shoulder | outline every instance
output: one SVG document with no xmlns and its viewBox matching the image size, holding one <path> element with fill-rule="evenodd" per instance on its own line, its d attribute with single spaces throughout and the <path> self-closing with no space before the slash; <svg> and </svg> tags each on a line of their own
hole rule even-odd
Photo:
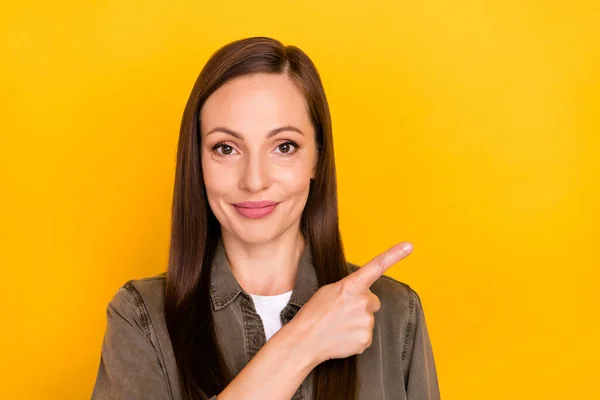
<svg viewBox="0 0 600 400">
<path fill-rule="evenodd" d="M 158 300 L 162 301 L 164 298 L 164 292 L 166 284 L 166 272 L 137 279 L 132 279 L 124 283 L 122 287 L 128 291 L 133 297 L 141 297 L 141 300 L 145 301 Z"/>
<path fill-rule="evenodd" d="M 151 315 L 161 314 L 163 311 L 164 293 L 166 282 L 166 271 L 159 274 L 142 278 L 129 280 L 122 284 L 114 294 L 108 305 L 108 310 L 120 315 L 126 319 L 134 320 L 144 329 L 148 327 L 149 321 Z"/>
<path fill-rule="evenodd" d="M 381 303 L 381 308 L 375 315 L 376 320 L 375 329 L 380 330 L 380 334 L 385 342 L 384 348 L 389 349 L 391 354 L 399 354 L 403 366 L 414 343 L 417 328 L 422 322 L 423 311 L 420 297 L 414 289 L 405 283 L 383 274 L 370 287 L 371 292 L 377 296 Z M 360 268 L 358 265 L 348 262 L 349 272 L 353 272 Z"/>
<path fill-rule="evenodd" d="M 389 329 L 398 330 L 407 335 L 413 329 L 417 318 L 422 311 L 422 307 L 421 300 L 417 292 L 408 284 L 386 275 L 382 275 L 370 287 L 371 292 L 377 296 L 381 303 L 381 308 L 378 313 L 386 321 L 394 321 L 398 323 L 398 326 L 388 326 Z M 351 262 L 347 262 L 350 274 L 361 267 Z"/>
</svg>

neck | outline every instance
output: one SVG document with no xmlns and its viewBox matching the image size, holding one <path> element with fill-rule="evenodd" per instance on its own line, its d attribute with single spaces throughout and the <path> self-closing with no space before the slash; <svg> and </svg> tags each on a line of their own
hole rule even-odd
<svg viewBox="0 0 600 400">
<path fill-rule="evenodd" d="M 305 239 L 299 229 L 288 229 L 284 233 L 270 241 L 263 243 L 250 243 L 242 241 L 239 237 L 223 230 L 221 235 L 228 262 L 235 277 L 243 290 L 250 294 L 267 296 L 280 294 L 294 290 L 299 261 L 305 246 Z"/>
</svg>

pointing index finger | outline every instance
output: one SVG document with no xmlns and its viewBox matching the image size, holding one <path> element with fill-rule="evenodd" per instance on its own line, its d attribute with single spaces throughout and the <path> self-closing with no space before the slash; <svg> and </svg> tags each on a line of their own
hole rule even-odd
<svg viewBox="0 0 600 400">
<path fill-rule="evenodd" d="M 413 247 L 410 242 L 402 242 L 392 247 L 375 257 L 366 264 L 345 278 L 349 282 L 351 287 L 358 289 L 367 289 L 393 265 L 407 256 L 412 252 Z"/>
</svg>

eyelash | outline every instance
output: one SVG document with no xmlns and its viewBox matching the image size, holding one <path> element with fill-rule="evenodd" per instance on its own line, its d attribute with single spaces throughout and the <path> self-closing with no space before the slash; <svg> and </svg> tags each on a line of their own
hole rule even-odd
<svg viewBox="0 0 600 400">
<path fill-rule="evenodd" d="M 288 140 L 278 145 L 277 148 L 284 145 L 288 144 L 294 146 L 296 150 L 294 152 L 282 153 L 281 154 L 285 156 L 289 156 L 293 154 L 297 151 L 299 147 L 295 142 Z M 231 156 L 231 154 L 222 154 L 215 151 L 219 148 L 226 146 L 230 147 L 234 147 L 226 144 L 227 143 L 220 142 L 215 145 L 212 149 L 217 153 L 217 155 L 224 157 Z"/>
</svg>

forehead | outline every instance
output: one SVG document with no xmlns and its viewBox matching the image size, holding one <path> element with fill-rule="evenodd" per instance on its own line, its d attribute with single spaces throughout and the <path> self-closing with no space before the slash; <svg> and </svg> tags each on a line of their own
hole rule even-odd
<svg viewBox="0 0 600 400">
<path fill-rule="evenodd" d="M 276 74 L 258 73 L 235 78 L 218 89 L 207 99 L 200 112 L 201 126 L 201 131 L 204 132 L 218 126 L 236 130 L 244 134 L 258 133 L 262 134 L 274 128 L 287 125 L 295 125 L 304 131 L 310 129 L 311 125 L 305 98 L 300 89 L 287 74 Z"/>
</svg>

